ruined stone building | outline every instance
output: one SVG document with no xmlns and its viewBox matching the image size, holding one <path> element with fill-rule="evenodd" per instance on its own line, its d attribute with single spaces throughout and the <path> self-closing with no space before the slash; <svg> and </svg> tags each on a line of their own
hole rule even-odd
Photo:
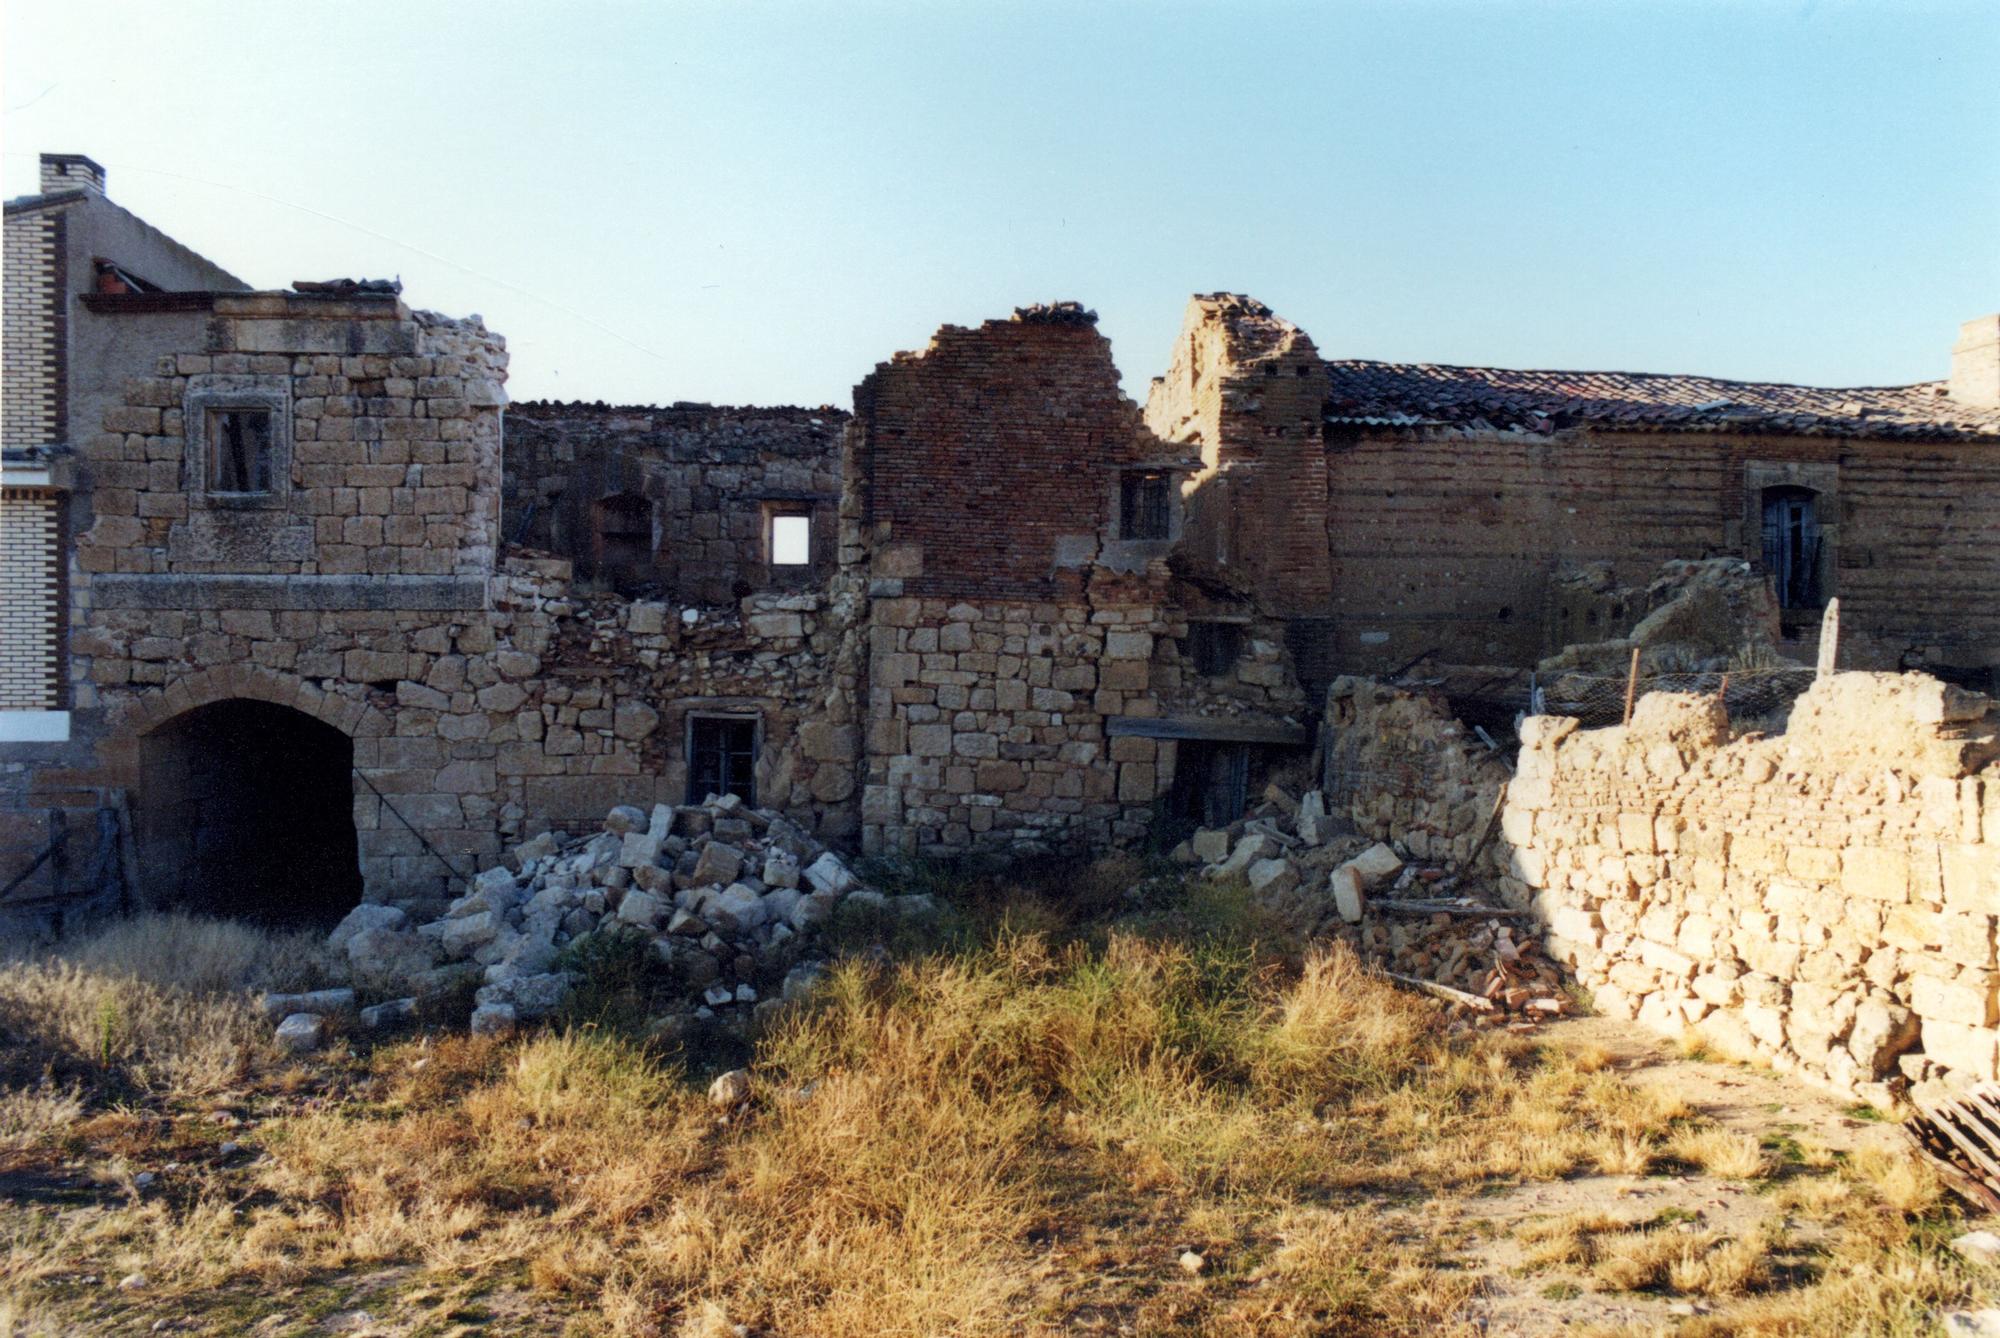
<svg viewBox="0 0 2000 1338">
<path fill-rule="evenodd" d="M 846 409 L 507 403 L 505 342 L 481 323 L 410 309 L 392 284 L 336 282 L 257 292 L 117 208 L 88 159 L 49 155 L 41 194 L 6 205 L 5 605 L 0 661 L 0 844 L 17 867 L 60 828 L 68 838 L 14 893 L 78 897 L 116 880 L 153 902 L 322 917 L 365 896 L 434 901 L 520 836 L 597 821 L 609 806 L 740 793 L 850 850 L 933 854 L 1134 844 L 1175 824 L 1228 822 L 1274 767 L 1304 767 L 1329 681 L 1414 664 L 1514 668 L 1630 628 L 1654 572 L 1669 559 L 1736 557 L 1771 579 L 1784 645 L 1809 658 L 1819 608 L 1837 593 L 1846 612 L 1843 664 L 1927 667 L 1973 685 L 2000 667 L 2000 554 L 1986 537 L 2000 518 L 2000 321 L 1968 324 L 1945 383 L 1839 392 L 1667 376 L 1522 372 L 1325 360 L 1306 334 L 1246 297 L 1198 296 L 1144 407 L 1129 400 L 1092 313 L 1062 302 L 959 328 L 876 366 Z"/>
</svg>

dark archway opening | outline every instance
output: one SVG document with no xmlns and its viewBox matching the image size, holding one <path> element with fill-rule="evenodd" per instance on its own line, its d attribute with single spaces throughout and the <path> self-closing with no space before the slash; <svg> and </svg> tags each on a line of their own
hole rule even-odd
<svg viewBox="0 0 2000 1338">
<path fill-rule="evenodd" d="M 142 884 L 151 905 L 284 927 L 330 926 L 360 901 L 361 891 L 357 838 L 353 818 L 352 741 L 337 729 L 292 708 L 241 698 L 192 709 L 141 740 L 141 781 L 134 812 Z"/>
</svg>

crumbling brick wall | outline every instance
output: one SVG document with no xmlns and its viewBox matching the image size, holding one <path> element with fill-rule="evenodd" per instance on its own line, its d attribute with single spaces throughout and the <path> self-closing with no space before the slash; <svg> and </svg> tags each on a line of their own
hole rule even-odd
<svg viewBox="0 0 2000 1338">
<path fill-rule="evenodd" d="M 545 549 L 574 562 L 580 575 L 597 576 L 607 566 L 596 542 L 602 504 L 608 498 L 643 498 L 653 534 L 643 567 L 620 578 L 622 585 L 654 587 L 661 596 L 683 602 L 719 606 L 790 580 L 793 585 L 821 585 L 833 567 L 835 521 L 840 485 L 840 438 L 849 415 L 836 407 L 732 407 L 687 403 L 649 407 L 523 401 L 509 407 L 504 460 L 504 532 L 510 542 Z M 766 524 L 773 507 L 809 512 L 815 536 L 811 571 L 774 573 L 767 562 Z"/>
<path fill-rule="evenodd" d="M 1325 516 L 1327 485 L 1322 434 L 1324 387 L 1321 361 L 1308 335 L 1258 302 L 1219 292 L 1192 298 L 1167 373 L 1152 383 L 1145 414 L 1148 427 L 1163 440 L 1186 444 L 1200 455 L 1201 470 L 1190 479 L 1187 561 L 1254 593 L 1263 608 L 1286 615 L 1319 615 L 1332 593 Z"/>
<path fill-rule="evenodd" d="M 2000 714 L 1992 701 L 1920 675 L 1845 673 L 1824 678 L 1796 702 L 1786 735 L 1730 740 L 1714 699 L 1661 693 L 1642 698 L 1630 727 L 1583 731 L 1561 718 L 1530 719 L 1502 820 L 1516 896 L 1528 896 L 1552 930 L 1551 949 L 1573 965 L 1601 1008 L 1675 1034 L 1692 1028 L 1724 1052 L 1759 1059 L 1840 1091 L 1888 1103 L 1888 1078 L 1984 1080 L 1996 1075 L 1996 913 L 2000 913 Z"/>
<path fill-rule="evenodd" d="M 1125 575 L 1098 565 L 1115 532 L 1120 466 L 1159 458 L 1163 449 L 1140 428 L 1137 408 L 1120 393 L 1107 342 L 1080 312 L 1057 307 L 971 328 L 946 326 L 923 353 L 896 356 L 856 388 L 856 420 L 849 439 L 843 559 L 869 581 L 863 843 L 867 850 L 947 851 L 1020 845 L 1108 844 L 1137 836 L 1162 785 L 1157 743 L 1133 739 L 1113 758 L 1104 719 L 1145 701 L 1167 574 L 1162 560 Z"/>
</svg>

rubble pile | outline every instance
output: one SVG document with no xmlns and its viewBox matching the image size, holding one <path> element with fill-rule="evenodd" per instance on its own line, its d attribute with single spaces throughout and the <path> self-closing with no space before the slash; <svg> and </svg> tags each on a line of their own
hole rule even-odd
<svg viewBox="0 0 2000 1338">
<path fill-rule="evenodd" d="M 1226 828 L 1201 829 L 1175 851 L 1175 858 L 1213 878 L 1242 877 L 1258 903 L 1303 937 L 1340 937 L 1352 942 L 1363 959 L 1397 980 L 1448 1000 L 1456 1012 L 1490 1025 L 1526 1026 L 1572 1011 L 1561 971 L 1531 932 L 1527 915 L 1501 903 L 1498 894 L 1443 866 L 1414 864 L 1392 846 L 1357 836 L 1349 823 L 1329 815 L 1321 793 L 1313 790 L 1297 800 L 1273 784 L 1252 814 Z"/>
<path fill-rule="evenodd" d="M 476 983 L 473 1032 L 498 1035 L 557 1010 L 576 980 L 558 964 L 563 948 L 613 927 L 650 936 L 655 953 L 688 985 L 688 1008 L 693 1017 L 745 1020 L 761 1004 L 800 993 L 823 966 L 813 952 L 818 930 L 845 901 L 864 902 L 905 915 L 933 910 L 928 896 L 889 896 L 863 885 L 843 861 L 782 815 L 746 806 L 732 795 L 698 805 L 612 808 L 599 833 L 579 838 L 548 832 L 517 846 L 508 865 L 484 870 L 438 920 L 413 926 L 403 909 L 384 905 L 359 905 L 332 933 L 330 943 L 346 960 L 358 988 L 389 1001 L 359 1013 L 363 1025 L 384 1025 L 414 1016 L 417 998 L 443 994 Z M 266 999 L 266 1013 L 291 1025 L 292 1048 L 309 1048 L 318 1031 L 296 1018 L 314 1014 L 315 995 Z M 353 991 L 336 991 L 345 996 L 336 1012 L 352 1008 Z"/>
</svg>

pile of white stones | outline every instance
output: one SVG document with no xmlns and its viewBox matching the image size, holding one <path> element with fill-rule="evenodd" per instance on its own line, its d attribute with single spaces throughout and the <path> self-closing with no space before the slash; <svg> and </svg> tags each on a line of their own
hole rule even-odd
<svg viewBox="0 0 2000 1338">
<path fill-rule="evenodd" d="M 865 903 L 904 915 L 927 914 L 935 908 L 926 896 L 890 896 L 864 886 L 843 861 L 787 818 L 722 795 L 699 805 L 612 808 L 599 833 L 582 838 L 547 832 L 516 847 L 508 864 L 481 872 L 439 920 L 413 925 L 403 909 L 385 905 L 360 905 L 334 930 L 330 941 L 363 992 L 388 1000 L 356 1014 L 364 1027 L 385 1026 L 414 1017 L 419 996 L 448 991 L 455 983 L 478 978 L 471 1030 L 499 1035 L 557 1010 L 576 982 L 557 962 L 565 946 L 614 928 L 648 935 L 656 954 L 689 985 L 688 1014 L 699 1019 L 743 1020 L 759 1006 L 802 993 L 825 965 L 816 952 L 818 931 L 844 902 Z M 312 996 L 270 996 L 264 1006 L 294 1049 L 318 1044 L 318 1029 L 300 1017 L 343 1009 L 320 995 L 345 994 L 345 1008 L 353 1006 L 353 991 L 322 991 Z"/>
</svg>

